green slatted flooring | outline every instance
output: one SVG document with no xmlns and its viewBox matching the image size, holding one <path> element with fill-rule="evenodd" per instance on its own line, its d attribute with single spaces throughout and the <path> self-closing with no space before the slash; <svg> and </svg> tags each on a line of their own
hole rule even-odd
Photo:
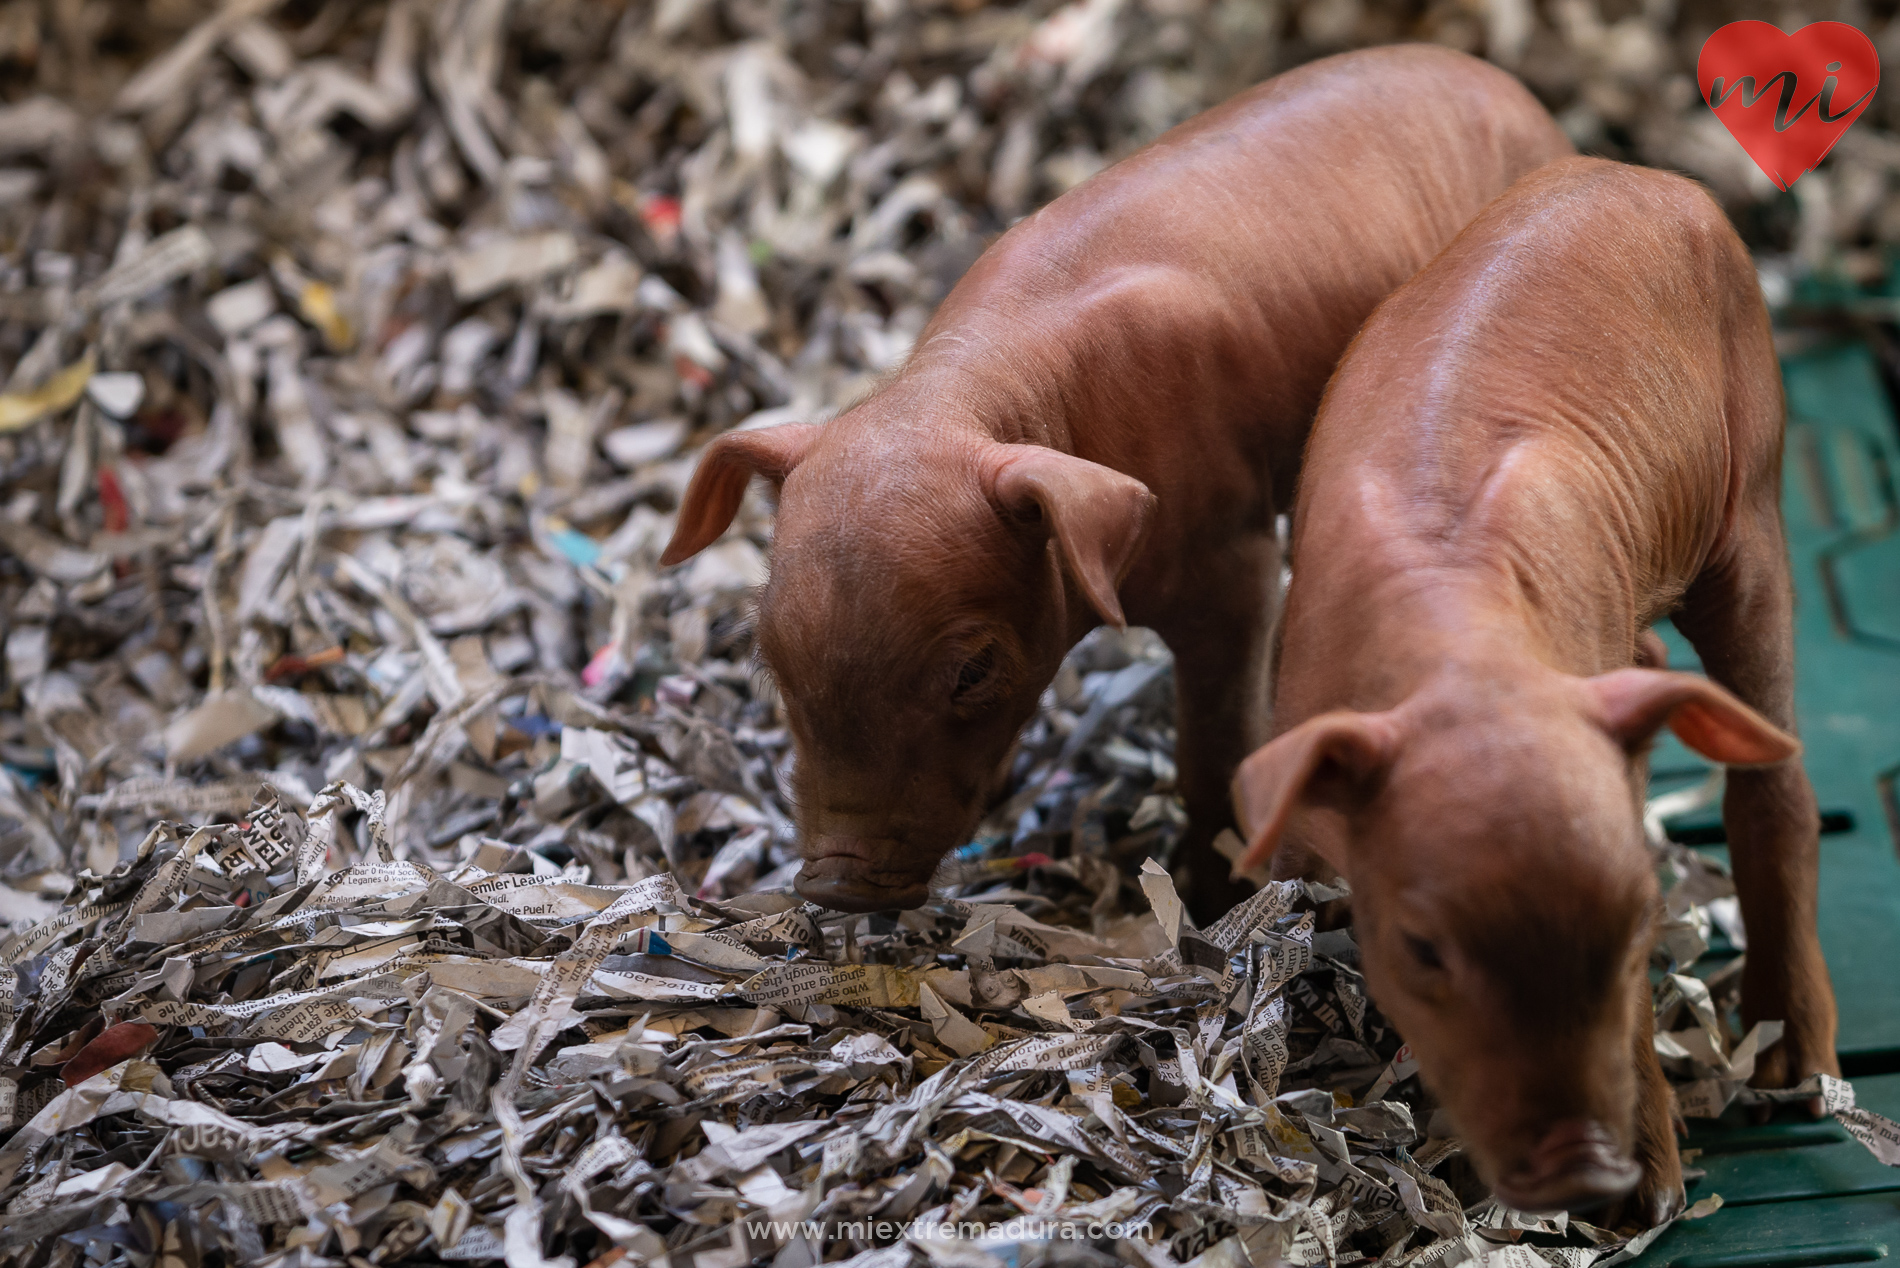
<svg viewBox="0 0 1900 1268">
<path fill-rule="evenodd" d="M 1900 1118 L 1900 814 L 1893 785 L 1900 774 L 1900 501 L 1895 495 L 1900 439 L 1872 354 L 1859 343 L 1841 342 L 1795 355 L 1783 363 L 1790 410 L 1784 505 L 1797 581 L 1798 704 L 1807 766 L 1829 826 L 1822 840 L 1821 935 L 1840 1004 L 1839 1051 L 1863 1105 Z M 1725 1207 L 1706 1219 L 1678 1224 L 1639 1259 L 1644 1268 L 1809 1268 L 1880 1260 L 1900 1253 L 1900 1170 L 1883 1167 L 1834 1123 L 1779 1120 L 1758 1127 L 1734 1110 L 1718 1124 L 1696 1124 L 1686 1147 L 1702 1151 L 1693 1164 L 1708 1173 L 1690 1188 L 1691 1200 L 1720 1193 Z M 1702 764 L 1672 740 L 1660 745 L 1653 762 L 1659 789 L 1695 778 Z M 1696 659 L 1673 629 L 1664 629 L 1675 666 L 1693 667 Z M 1675 826 L 1710 834 L 1720 821 L 1713 813 Z"/>
<path fill-rule="evenodd" d="M 1711 1193 L 1721 1194 L 1727 1206 L 1809 1198 L 1818 1195 L 1845 1195 L 1900 1190 L 1900 1170 L 1882 1164 L 1831 1119 L 1815 1122 L 1773 1122 L 1756 1127 L 1736 1108 L 1716 1125 L 1698 1126 L 1685 1147 L 1703 1151 L 1693 1164 L 1708 1173 L 1689 1188 L 1692 1201 Z M 1879 1075 L 1854 1079 L 1858 1103 L 1889 1117 L 1900 1118 L 1900 1075 Z"/>
<path fill-rule="evenodd" d="M 1846 1197 L 1824 1197 L 1725 1208 L 1705 1220 L 1678 1224 L 1635 1262 L 1647 1268 L 1822 1268 L 1827 1265 L 1871 1263 L 1887 1259 L 1900 1244 L 1900 1191 Z"/>
</svg>

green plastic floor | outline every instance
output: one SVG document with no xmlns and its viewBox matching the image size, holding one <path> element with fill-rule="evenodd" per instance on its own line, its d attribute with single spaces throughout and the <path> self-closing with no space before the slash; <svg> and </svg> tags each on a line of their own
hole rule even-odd
<svg viewBox="0 0 1900 1268">
<path fill-rule="evenodd" d="M 1900 506 L 1893 473 L 1900 470 L 1900 436 L 1872 354 L 1859 343 L 1839 343 L 1792 357 L 1783 364 L 1790 409 L 1784 504 L 1798 586 L 1797 635 L 1800 719 L 1806 764 L 1824 811 L 1820 930 L 1840 1006 L 1839 1052 L 1863 1105 L 1900 1118 L 1900 812 L 1893 787 L 1900 772 Z M 1734 1112 L 1721 1123 L 1697 1125 L 1688 1141 L 1706 1175 L 1690 1187 L 1690 1200 L 1720 1193 L 1726 1205 L 1709 1218 L 1676 1225 L 1639 1260 L 1647 1268 L 1802 1268 L 1876 1261 L 1900 1252 L 1900 1169 L 1883 1167 L 1832 1122 L 1780 1121 L 1754 1127 Z M 1659 748 L 1652 765 L 1661 788 L 1691 778 L 1703 765 L 1672 740 Z M 1674 630 L 1664 630 L 1675 666 L 1693 666 L 1695 657 Z M 1719 818 L 1711 815 L 1673 827 L 1719 840 Z"/>
</svg>

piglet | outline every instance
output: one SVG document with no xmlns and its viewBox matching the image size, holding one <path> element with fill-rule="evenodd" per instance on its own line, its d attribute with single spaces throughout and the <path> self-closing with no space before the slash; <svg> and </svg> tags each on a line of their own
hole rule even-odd
<svg viewBox="0 0 1900 1268">
<path fill-rule="evenodd" d="M 1743 1020 L 1783 1019 L 1786 1033 L 1757 1065 L 1757 1083 L 1785 1087 L 1814 1072 L 1836 1073 L 1834 1000 L 1815 931 L 1819 815 L 1793 739 L 1792 586 L 1779 506 L 1784 404 L 1770 328 L 1750 258 L 1715 202 L 1687 179 L 1603 161 L 1569 158 L 1522 179 L 1372 317 L 1341 364 L 1316 421 L 1298 494 L 1273 741 L 1242 763 L 1234 791 L 1250 841 L 1241 868 L 1272 860 L 1276 876 L 1345 876 L 1369 992 L 1403 1035 L 1497 1195 L 1522 1210 L 1614 1208 L 1598 1222 L 1653 1223 L 1682 1201 L 1669 1093 L 1652 1046 L 1652 1002 L 1646 969 L 1660 907 L 1655 873 L 1640 825 L 1646 749 L 1664 725 L 1702 756 L 1730 766 L 1723 812 L 1748 937 Z M 1665 671 L 1650 624 L 1668 614 L 1697 649 L 1710 678 Z"/>
<path fill-rule="evenodd" d="M 806 897 L 846 911 L 918 906 L 941 856 L 967 838 L 1003 781 L 1012 747 L 1067 650 L 1098 623 L 1150 625 L 1176 653 L 1180 783 L 1194 827 L 1185 848 L 1200 913 L 1219 909 L 1227 869 L 1208 845 L 1232 816 L 1226 790 L 1237 762 L 1264 738 L 1269 630 L 1279 567 L 1274 515 L 1288 504 L 1304 438 L 1328 375 L 1363 318 L 1517 176 L 1572 149 L 1547 114 L 1514 78 L 1463 54 L 1421 44 L 1323 59 L 1269 81 L 1184 124 L 1025 219 L 994 243 L 946 298 L 894 380 L 834 421 L 731 432 L 708 446 L 691 481 L 662 564 L 680 563 L 725 533 L 754 475 L 780 486 L 772 573 L 758 604 L 758 647 L 780 690 L 796 752 L 793 795 L 806 861 L 797 886 Z"/>
</svg>

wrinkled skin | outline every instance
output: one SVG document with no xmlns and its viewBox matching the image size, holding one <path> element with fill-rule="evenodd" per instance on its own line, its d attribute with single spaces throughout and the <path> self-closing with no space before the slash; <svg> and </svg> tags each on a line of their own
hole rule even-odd
<svg viewBox="0 0 1900 1268">
<path fill-rule="evenodd" d="M 1744 978 L 1743 1020 L 1784 1019 L 1786 1035 L 1757 1065 L 1757 1084 L 1786 1087 L 1813 1072 L 1835 1073 L 1833 1000 L 1815 929 L 1819 818 L 1793 735 L 1792 590 L 1779 510 L 1783 405 L 1777 364 L 1751 261 L 1717 206 L 1677 176 L 1574 158 L 1521 180 L 1374 316 L 1341 365 L 1316 424 L 1301 487 L 1272 742 L 1244 761 L 1234 787 L 1254 866 L 1272 854 L 1275 874 L 1347 877 L 1371 995 L 1402 1032 L 1497 1194 L 1519 1208 L 1588 1211 L 1597 1222 L 1650 1225 L 1683 1201 L 1669 1093 L 1653 1050 L 1646 966 L 1659 900 L 1639 821 L 1649 743 L 1664 725 L 1702 756 L 1732 765 L 1723 810 L 1750 947 Z M 1667 672 L 1651 623 L 1670 613 L 1700 654 L 1709 679 Z"/>
<path fill-rule="evenodd" d="M 1287 506 L 1306 432 L 1328 375 L 1362 320 L 1514 178 L 1571 147 L 1518 82 L 1472 57 L 1411 45 L 1329 58 L 1278 77 L 1185 124 L 1011 228 L 946 298 L 904 368 L 874 397 L 821 428 L 798 424 L 722 436 L 701 458 L 663 562 L 676 564 L 721 536 L 755 474 L 780 485 L 772 577 L 759 605 L 759 648 L 781 691 L 795 744 L 794 800 L 807 862 L 797 885 L 806 897 L 850 911 L 918 905 L 942 856 L 967 838 L 998 788 L 1016 738 L 1067 650 L 1098 623 L 1150 625 L 1176 653 L 1180 786 L 1192 824 L 1183 848 L 1190 908 L 1206 919 L 1237 896 L 1210 842 L 1232 820 L 1227 788 L 1237 761 L 1265 739 L 1268 659 L 1279 558 L 1273 518 Z"/>
</svg>

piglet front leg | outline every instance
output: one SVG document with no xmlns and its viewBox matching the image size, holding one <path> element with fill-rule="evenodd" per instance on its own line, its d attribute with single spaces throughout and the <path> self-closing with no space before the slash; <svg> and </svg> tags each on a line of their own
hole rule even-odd
<svg viewBox="0 0 1900 1268">
<path fill-rule="evenodd" d="M 1638 1014 L 1635 1019 L 1633 1057 L 1638 1083 L 1633 1157 L 1643 1174 L 1636 1187 L 1599 1216 L 1584 1217 L 1607 1228 L 1639 1231 L 1653 1227 L 1677 1214 L 1685 1202 L 1683 1175 L 1677 1144 L 1677 1115 L 1673 1097 L 1653 1044 L 1654 1010 L 1646 969 L 1639 969 L 1637 988 L 1631 992 Z"/>
<path fill-rule="evenodd" d="M 1231 864 L 1212 847 L 1218 832 L 1235 826 L 1230 788 L 1238 763 L 1267 740 L 1271 636 L 1280 562 L 1278 543 L 1269 533 L 1243 539 L 1203 564 L 1192 586 L 1201 597 L 1197 605 L 1178 605 L 1174 616 L 1158 615 L 1151 623 L 1174 653 L 1177 726 L 1176 758 L 1179 788 L 1189 819 L 1187 832 L 1175 854 L 1176 869 L 1187 874 L 1183 900 L 1197 926 L 1206 927 L 1246 895 L 1246 883 L 1230 880 Z"/>
<path fill-rule="evenodd" d="M 1811 785 L 1798 763 L 1775 768 L 1730 772 L 1724 803 L 1724 815 L 1735 877 L 1749 943 L 1743 968 L 1742 1016 L 1744 1027 L 1775 1018 L 1785 1022 L 1783 1038 L 1758 1058 L 1754 1085 L 1769 1088 L 1792 1087 L 1813 1073 L 1840 1074 L 1835 1048 L 1836 1006 L 1816 926 L 1819 850 L 1819 815 Z M 1818 1118 L 1823 1109 L 1818 1098 L 1806 1103 L 1809 1114 Z M 1756 1115 L 1766 1119 L 1772 1110 L 1765 1106 Z"/>
<path fill-rule="evenodd" d="M 1798 757 L 1774 766 L 1729 771 L 1723 809 L 1732 867 L 1748 940 L 1743 976 L 1742 1014 L 1745 1027 L 1767 1019 L 1785 1022 L 1783 1037 L 1757 1060 L 1755 1086 L 1789 1088 L 1814 1073 L 1839 1074 L 1835 1050 L 1836 1006 L 1818 935 L 1819 816 L 1814 792 Z M 1731 540 L 1689 592 L 1675 622 L 1695 645 L 1710 676 L 1776 724 L 1792 733 L 1794 724 L 1792 582 L 1778 507 L 1771 496 L 1761 496 L 1737 521 Z M 1818 1097 L 1807 1105 L 1815 1117 L 1822 1112 Z"/>
</svg>

